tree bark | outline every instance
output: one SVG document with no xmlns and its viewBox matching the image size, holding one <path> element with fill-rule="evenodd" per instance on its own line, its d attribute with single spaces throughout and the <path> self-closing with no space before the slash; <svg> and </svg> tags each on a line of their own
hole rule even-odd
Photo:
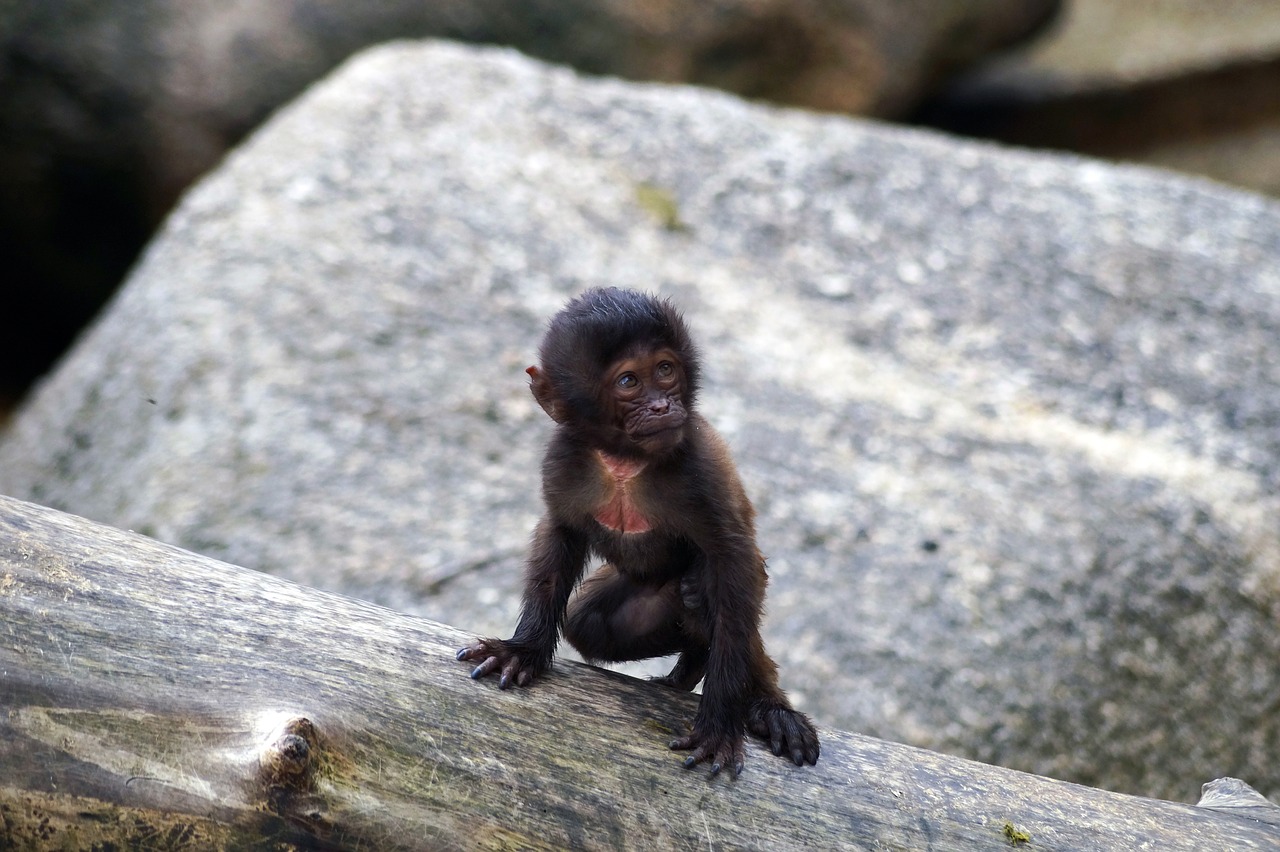
<svg viewBox="0 0 1280 852">
<path fill-rule="evenodd" d="M 499 691 L 491 681 L 475 683 L 453 655 L 469 633 L 239 568 L 55 511 L 0 496 L 0 849 L 83 848 L 112 843 L 125 848 L 539 849 L 546 848 L 822 848 L 972 850 L 1024 846 L 1029 849 L 1280 849 L 1280 808 L 1231 786 L 1215 788 L 1213 809 L 1116 794 L 826 729 L 818 767 L 796 768 L 753 743 L 741 778 L 710 777 L 705 767 L 686 771 L 666 744 L 693 719 L 697 697 L 589 667 L 561 662 L 534 688 Z"/>
</svg>

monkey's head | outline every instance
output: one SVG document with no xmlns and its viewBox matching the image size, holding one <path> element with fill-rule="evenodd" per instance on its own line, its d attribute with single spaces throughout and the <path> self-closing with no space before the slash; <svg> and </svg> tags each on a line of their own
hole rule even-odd
<svg viewBox="0 0 1280 852">
<path fill-rule="evenodd" d="M 693 407 L 699 376 L 698 354 L 679 312 L 669 301 L 631 290 L 607 288 L 589 290 L 569 302 L 552 320 L 538 352 L 542 367 L 528 367 L 533 395 L 548 415 L 600 450 L 620 455 L 660 455 L 677 448 L 684 439 L 684 426 Z"/>
</svg>

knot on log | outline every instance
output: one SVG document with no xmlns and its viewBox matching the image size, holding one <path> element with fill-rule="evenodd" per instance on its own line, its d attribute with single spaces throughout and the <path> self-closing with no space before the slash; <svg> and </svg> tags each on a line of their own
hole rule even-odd
<svg viewBox="0 0 1280 852">
<path fill-rule="evenodd" d="M 331 763 L 332 756 L 327 754 L 320 732 L 311 720 L 302 716 L 290 716 L 271 728 L 265 743 L 259 752 L 258 779 L 267 810 L 282 817 L 314 838 L 330 837 L 334 829 L 329 802 L 316 791 L 316 779 L 322 767 Z"/>
<path fill-rule="evenodd" d="M 319 734 L 314 724 L 306 717 L 294 717 L 287 720 L 272 731 L 259 754 L 259 781 L 271 797 L 289 793 L 304 793 L 313 791 L 315 771 L 320 751 Z"/>
</svg>

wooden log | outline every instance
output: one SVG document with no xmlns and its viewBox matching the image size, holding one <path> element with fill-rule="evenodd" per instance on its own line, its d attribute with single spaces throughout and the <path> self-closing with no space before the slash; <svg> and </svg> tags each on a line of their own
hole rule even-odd
<svg viewBox="0 0 1280 852">
<path fill-rule="evenodd" d="M 837 848 L 914 850 L 1039 849 L 1277 850 L 1280 844 L 1275 805 L 1219 787 L 1220 811 L 1121 795 L 825 729 L 822 759 L 815 768 L 797 768 L 753 744 L 741 778 L 710 777 L 705 767 L 686 771 L 665 744 L 693 718 L 696 697 L 585 666 L 561 663 L 534 689 L 505 691 L 468 679 L 469 666 L 452 658 L 468 633 L 247 570 L 51 510 L 0 496 L 0 849 L 103 848 L 541 849 L 546 848 Z"/>
</svg>

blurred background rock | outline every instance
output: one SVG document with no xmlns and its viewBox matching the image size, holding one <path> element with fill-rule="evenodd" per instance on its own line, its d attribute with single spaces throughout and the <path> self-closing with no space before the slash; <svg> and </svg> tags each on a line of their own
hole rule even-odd
<svg viewBox="0 0 1280 852">
<path fill-rule="evenodd" d="M 635 79 L 703 84 L 781 103 L 879 116 L 903 116 L 952 74 L 1035 31 L 1055 12 L 1058 0 L 739 0 L 710 4 L 689 0 L 385 0 L 359 3 L 331 0 L 21 0 L 0 5 L 0 262 L 7 283 L 0 285 L 0 401 L 2 412 L 49 366 L 120 282 L 140 250 L 184 190 L 276 109 L 358 49 L 392 38 L 434 37 L 514 46 L 533 56 L 596 73 Z"/>
<path fill-rule="evenodd" d="M 1131 0 L 1072 0 L 1052 27 L 1031 42 L 947 84 L 912 118 L 942 129 L 1029 146 L 1073 151 L 1112 159 L 1141 162 L 1197 174 L 1273 195 L 1280 195 L 1280 4 L 1271 0 Z"/>
<path fill-rule="evenodd" d="M 559 2 L 382 0 L 354 5 L 334 0 L 238 0 L 20 0 L 0 6 L 0 266 L 0 419 L 50 365 L 111 293 L 181 193 L 267 116 L 354 51 L 385 39 L 428 36 L 512 45 L 534 56 L 606 75 L 703 84 L 781 103 L 890 118 L 973 136 L 1170 167 L 1274 195 L 1280 193 L 1280 5 L 1272 0 L 1133 0 L 965 0 L 894 2 L 888 0 L 684 2 Z"/>
</svg>

